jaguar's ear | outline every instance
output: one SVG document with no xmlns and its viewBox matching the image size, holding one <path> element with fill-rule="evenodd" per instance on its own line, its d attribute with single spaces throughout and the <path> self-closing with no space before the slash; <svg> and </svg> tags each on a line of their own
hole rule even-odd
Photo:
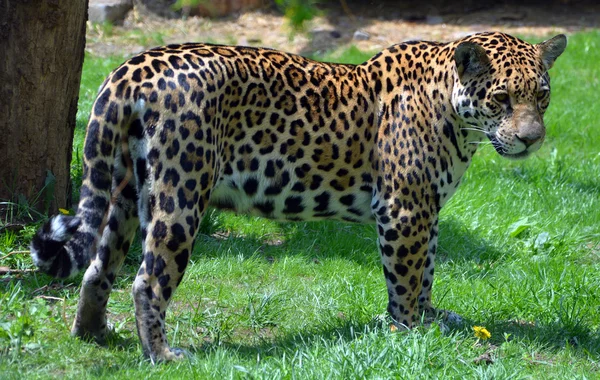
<svg viewBox="0 0 600 380">
<path fill-rule="evenodd" d="M 540 43 L 536 45 L 540 53 L 540 56 L 545 67 L 547 71 L 552 67 L 555 61 L 564 51 L 567 45 L 567 39 L 564 34 L 560 34 L 546 41 Z"/>
<path fill-rule="evenodd" d="M 481 46 L 473 42 L 461 42 L 456 48 L 454 54 L 454 59 L 459 77 L 462 81 L 465 76 L 473 76 L 481 73 L 487 69 L 490 63 L 489 59 L 484 48 Z"/>
</svg>

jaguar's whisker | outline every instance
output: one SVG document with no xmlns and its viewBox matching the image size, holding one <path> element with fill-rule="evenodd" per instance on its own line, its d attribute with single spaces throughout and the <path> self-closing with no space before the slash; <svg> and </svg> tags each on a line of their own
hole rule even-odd
<svg viewBox="0 0 600 380">
<path fill-rule="evenodd" d="M 462 127 L 464 128 L 461 128 L 461 130 L 467 130 L 479 132 L 484 133 L 488 132 L 483 129 L 477 128 Z"/>
</svg>

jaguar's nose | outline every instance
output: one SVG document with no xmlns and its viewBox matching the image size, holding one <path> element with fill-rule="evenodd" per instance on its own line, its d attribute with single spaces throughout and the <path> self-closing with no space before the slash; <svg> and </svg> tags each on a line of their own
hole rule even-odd
<svg viewBox="0 0 600 380">
<path fill-rule="evenodd" d="M 539 135 L 535 136 L 529 135 L 520 136 L 519 134 L 515 134 L 516 139 L 520 141 L 528 148 L 537 142 L 541 140 L 543 136 Z"/>
<path fill-rule="evenodd" d="M 540 113 L 530 105 L 522 104 L 514 107 L 513 118 L 515 122 L 515 129 L 513 129 L 514 136 L 514 140 L 522 142 L 527 149 L 535 145 L 535 147 L 539 147 L 545 136 L 546 131 Z"/>
</svg>

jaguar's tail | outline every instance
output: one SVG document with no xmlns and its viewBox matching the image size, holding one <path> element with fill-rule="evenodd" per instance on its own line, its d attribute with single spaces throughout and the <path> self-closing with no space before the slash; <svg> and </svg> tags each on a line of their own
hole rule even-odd
<svg viewBox="0 0 600 380">
<path fill-rule="evenodd" d="M 81 226 L 81 218 L 75 216 L 57 215 L 44 224 L 42 228 L 37 232 L 32 241 L 30 246 L 31 254 L 34 264 L 42 271 L 54 277 L 61 278 L 69 277 L 77 273 L 85 266 L 87 261 L 83 254 L 84 250 L 81 243 L 73 244 L 72 238 L 77 233 L 77 229 Z"/>
<path fill-rule="evenodd" d="M 120 154 L 121 148 L 118 143 L 123 135 L 121 126 L 126 125 L 128 114 L 124 109 L 131 106 L 126 105 L 111 92 L 111 76 L 109 76 L 101 88 L 94 104 L 92 114 L 88 124 L 83 152 L 83 179 L 77 212 L 75 216 L 59 215 L 55 216 L 42 226 L 33 238 L 30 248 L 33 261 L 40 270 L 54 277 L 63 278 L 72 276 L 88 266 L 92 257 L 95 256 L 95 248 L 99 239 L 109 205 L 113 186 L 113 170 L 115 170 L 116 156 Z"/>
</svg>

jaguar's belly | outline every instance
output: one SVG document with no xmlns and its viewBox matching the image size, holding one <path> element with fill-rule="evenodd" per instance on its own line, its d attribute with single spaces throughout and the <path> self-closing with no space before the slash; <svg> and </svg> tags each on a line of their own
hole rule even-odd
<svg viewBox="0 0 600 380">
<path fill-rule="evenodd" d="M 211 193 L 210 205 L 216 208 L 235 211 L 237 213 L 259 216 L 282 221 L 305 221 L 329 219 L 360 223 L 369 223 L 375 220 L 370 208 L 371 194 L 367 187 L 354 187 L 339 191 L 328 186 L 316 187 L 309 183 L 305 184 L 294 176 L 274 178 L 260 177 L 235 173 L 233 175 L 221 177 Z"/>
</svg>

